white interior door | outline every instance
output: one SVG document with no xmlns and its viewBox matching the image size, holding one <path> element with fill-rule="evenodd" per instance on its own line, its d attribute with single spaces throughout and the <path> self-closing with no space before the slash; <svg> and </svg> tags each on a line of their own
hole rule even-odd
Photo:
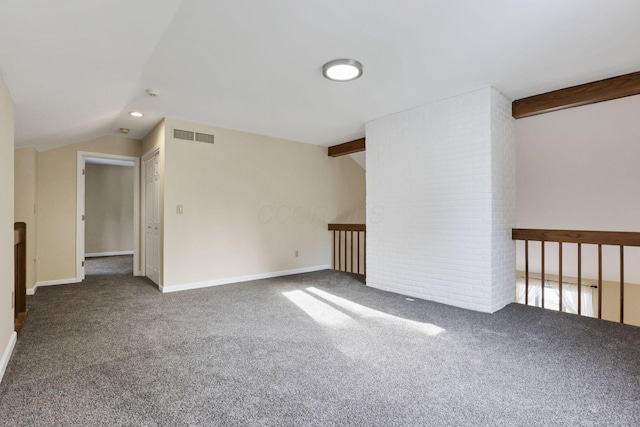
<svg viewBox="0 0 640 427">
<path fill-rule="evenodd" d="M 156 284 L 159 284 L 160 248 L 160 220 L 159 215 L 160 211 L 159 182 L 159 156 L 156 154 L 145 162 L 145 275 Z"/>
</svg>

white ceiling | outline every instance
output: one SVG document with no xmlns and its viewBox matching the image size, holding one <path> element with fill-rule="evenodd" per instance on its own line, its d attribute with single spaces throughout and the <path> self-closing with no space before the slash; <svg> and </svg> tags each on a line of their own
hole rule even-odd
<svg viewBox="0 0 640 427">
<path fill-rule="evenodd" d="M 497 0 L 395 0 L 334 0 L 312 1 L 288 0 L 57 0 L 0 0 L 0 67 L 14 99 L 16 115 L 16 146 L 53 147 L 107 134 L 118 134 L 119 127 L 131 128 L 130 137 L 141 138 L 164 116 L 177 118 L 322 145 L 333 145 L 363 136 L 366 121 L 491 84 L 512 99 L 639 70 L 640 0 L 541 0 L 533 1 Z M 365 65 L 362 79 L 340 84 L 323 79 L 320 67 L 330 59 L 355 58 Z M 150 87 L 162 91 L 159 98 L 149 98 L 144 92 Z M 126 114 L 135 109 L 146 114 L 137 120 Z"/>
</svg>

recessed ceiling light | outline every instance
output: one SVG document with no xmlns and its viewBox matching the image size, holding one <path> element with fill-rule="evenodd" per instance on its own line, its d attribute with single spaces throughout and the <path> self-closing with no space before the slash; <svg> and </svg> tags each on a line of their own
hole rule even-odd
<svg viewBox="0 0 640 427">
<path fill-rule="evenodd" d="M 361 63 L 352 59 L 337 59 L 324 64 L 323 69 L 323 74 L 325 78 L 335 81 L 350 81 L 359 78 L 363 73 L 363 68 Z"/>
<path fill-rule="evenodd" d="M 121 128 L 119 129 L 121 133 L 126 134 L 128 134 L 130 131 L 130 129 L 126 128 Z"/>
<path fill-rule="evenodd" d="M 143 115 L 143 114 L 137 111 L 132 111 L 134 112 L 130 112 L 129 114 L 134 117 L 142 117 Z"/>
</svg>

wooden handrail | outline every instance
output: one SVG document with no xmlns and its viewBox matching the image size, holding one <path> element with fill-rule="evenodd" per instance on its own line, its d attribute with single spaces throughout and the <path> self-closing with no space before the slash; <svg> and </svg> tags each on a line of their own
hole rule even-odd
<svg viewBox="0 0 640 427">
<path fill-rule="evenodd" d="M 522 240 L 569 243 L 594 244 L 621 246 L 640 246 L 640 232 L 619 232 L 597 231 L 562 230 L 540 229 L 512 229 L 512 240 Z"/>
<path fill-rule="evenodd" d="M 328 230 L 331 231 L 366 231 L 366 224 L 328 224 Z"/>
<path fill-rule="evenodd" d="M 332 256 L 333 268 L 336 270 L 365 275 L 366 273 L 366 224 L 328 224 L 328 230 L 333 232 Z M 363 268 L 361 268 L 360 258 L 363 258 Z"/>
<path fill-rule="evenodd" d="M 620 316 L 620 323 L 624 323 L 624 246 L 640 246 L 640 232 L 620 232 L 598 231 L 569 230 L 531 229 L 512 229 L 512 240 L 523 240 L 525 244 L 525 304 L 529 304 L 528 298 L 529 288 L 529 241 L 541 241 L 541 284 L 542 288 L 541 297 L 542 309 L 544 307 L 545 257 L 545 242 L 557 242 L 559 246 L 559 290 L 560 294 L 559 305 L 560 312 L 563 308 L 562 299 L 563 251 L 563 243 L 570 243 L 577 244 L 577 279 L 578 295 L 581 296 L 582 274 L 582 244 L 590 244 L 597 245 L 598 249 L 598 307 L 597 312 L 598 318 L 602 318 L 602 245 L 619 246 L 620 254 L 620 280 L 619 284 Z M 581 297 L 577 297 L 577 309 L 578 315 L 582 315 Z"/>
</svg>

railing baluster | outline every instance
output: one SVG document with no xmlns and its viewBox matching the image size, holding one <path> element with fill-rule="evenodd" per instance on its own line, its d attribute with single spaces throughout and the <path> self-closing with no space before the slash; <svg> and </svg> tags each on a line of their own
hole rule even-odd
<svg viewBox="0 0 640 427">
<path fill-rule="evenodd" d="M 345 231 L 343 231 L 343 253 L 342 251 L 343 257 L 343 268 L 342 272 L 343 271 L 347 272 L 348 262 L 347 263 L 348 257 L 348 248 L 347 244 L 348 238 L 348 233 L 345 229 Z"/>
<path fill-rule="evenodd" d="M 598 246 L 598 318 L 602 320 L 602 285 L 603 287 L 602 278 L 602 246 L 600 243 Z"/>
<path fill-rule="evenodd" d="M 559 312 L 564 310 L 566 301 L 563 297 L 563 263 L 563 243 L 577 244 L 577 315 L 583 315 L 582 311 L 582 244 L 597 245 L 598 249 L 598 296 L 597 318 L 603 319 L 604 280 L 603 245 L 619 246 L 620 250 L 619 310 L 620 316 L 619 323 L 624 323 L 625 318 L 624 297 L 625 289 L 624 250 L 626 246 L 640 247 L 640 232 L 594 231 L 568 230 L 534 229 L 513 229 L 512 230 L 512 239 L 525 242 L 525 304 L 529 305 L 529 278 L 530 274 L 529 263 L 529 241 L 541 242 L 541 292 L 540 305 L 545 308 L 545 286 L 546 279 L 545 242 L 559 242 L 558 265 L 558 276 Z M 595 307 L 591 305 L 584 310 L 592 311 L 595 318 Z M 534 301 L 535 305 L 539 301 Z M 594 287 L 590 286 L 588 281 L 587 286 Z"/>
<path fill-rule="evenodd" d="M 332 269 L 336 270 L 335 269 L 336 261 L 335 256 L 336 258 L 336 232 L 334 229 L 332 233 L 333 238 L 332 245 Z"/>
<path fill-rule="evenodd" d="M 529 241 L 525 239 L 525 304 L 529 306 L 529 250 Z"/>
<path fill-rule="evenodd" d="M 338 270 L 341 271 L 342 271 L 342 239 L 341 241 L 342 232 L 340 231 L 338 231 Z"/>
<path fill-rule="evenodd" d="M 353 249 L 353 231 L 351 231 L 350 233 L 351 243 L 350 241 L 351 249 L 351 261 L 350 272 L 353 273 L 354 267 L 354 261 L 353 263 L 354 257 L 353 259 L 354 254 Z"/>
<path fill-rule="evenodd" d="M 366 256 L 366 241 L 367 235 L 366 230 L 363 234 L 364 240 L 364 270 L 363 272 L 366 276 L 366 265 L 367 261 Z"/>
<path fill-rule="evenodd" d="M 559 290 L 559 311 L 563 313 L 563 273 L 562 268 L 563 270 L 563 261 L 562 259 L 563 255 L 562 248 L 563 250 L 562 242 L 559 242 L 559 278 L 558 282 Z"/>
<path fill-rule="evenodd" d="M 624 247 L 622 244 L 620 247 L 620 323 L 624 323 Z"/>
<path fill-rule="evenodd" d="M 578 266 L 577 291 L 578 295 L 577 297 L 578 315 L 581 315 L 581 299 L 582 301 L 581 294 L 581 243 L 578 243 Z"/>
<path fill-rule="evenodd" d="M 545 309 L 545 294 L 544 290 L 545 280 L 545 241 L 542 241 L 541 244 L 541 307 Z"/>
<path fill-rule="evenodd" d="M 366 224 L 328 224 L 328 230 L 333 232 L 332 257 L 332 262 L 334 270 L 355 274 L 366 274 Z M 362 257 L 364 266 L 362 268 L 360 257 Z M 361 239 L 361 232 L 362 234 L 362 242 Z"/>
<path fill-rule="evenodd" d="M 358 231 L 357 234 L 357 244 L 356 248 L 357 256 L 357 274 L 360 274 L 360 231 Z"/>
</svg>

